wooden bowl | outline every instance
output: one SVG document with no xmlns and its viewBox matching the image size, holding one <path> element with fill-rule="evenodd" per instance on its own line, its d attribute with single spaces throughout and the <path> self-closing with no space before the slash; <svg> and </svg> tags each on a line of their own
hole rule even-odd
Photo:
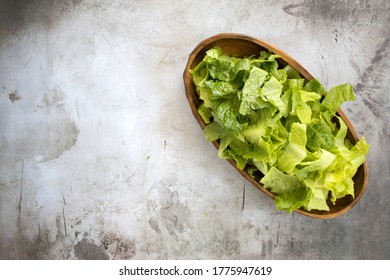
<svg viewBox="0 0 390 280">
<path fill-rule="evenodd" d="M 190 105 L 192 112 L 202 129 L 206 125 L 197 110 L 201 102 L 190 74 L 189 70 L 194 68 L 205 57 L 206 51 L 215 46 L 219 46 L 226 54 L 240 57 L 255 55 L 259 55 L 260 51 L 265 50 L 270 51 L 281 56 L 278 62 L 283 67 L 289 64 L 299 72 L 301 76 L 309 80 L 314 78 L 307 70 L 291 57 L 281 50 L 261 40 L 240 34 L 223 33 L 211 37 L 199 43 L 190 55 L 183 74 L 186 96 Z M 365 191 L 368 179 L 368 168 L 366 162 L 358 168 L 358 170 L 353 178 L 355 191 L 355 198 L 349 195 L 337 200 L 335 206 L 330 201 L 328 204 L 331 211 L 326 211 L 298 209 L 296 212 L 312 218 L 325 219 L 335 218 L 351 210 L 361 198 Z M 261 191 L 271 198 L 275 197 L 272 193 L 263 187 L 259 182 L 263 175 L 259 172 L 253 179 L 245 170 L 238 169 L 233 159 L 228 161 L 236 168 L 239 173 Z M 340 108 L 337 113 L 345 122 L 348 127 L 347 137 L 354 145 L 358 140 L 358 136 L 351 123 Z M 219 145 L 218 141 L 214 141 L 213 144 L 218 149 Z"/>
</svg>

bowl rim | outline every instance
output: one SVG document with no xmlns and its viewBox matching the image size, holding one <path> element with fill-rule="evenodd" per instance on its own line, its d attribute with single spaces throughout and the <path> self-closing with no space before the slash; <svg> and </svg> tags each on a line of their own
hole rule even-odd
<svg viewBox="0 0 390 280">
<path fill-rule="evenodd" d="M 193 114 L 203 130 L 205 123 L 201 118 L 193 101 L 189 87 L 192 82 L 192 77 L 189 72 L 193 63 L 195 58 L 211 44 L 223 40 L 238 40 L 253 43 L 276 54 L 280 55 L 281 59 L 294 68 L 306 79 L 310 80 L 314 78 L 302 65 L 289 55 L 277 47 L 263 40 L 254 37 L 239 33 L 219 33 L 203 40 L 196 46 L 190 54 L 183 74 L 183 78 L 185 86 L 185 92 Z M 337 211 L 329 213 L 326 211 L 310 211 L 302 209 L 298 209 L 294 211 L 305 216 L 318 219 L 330 219 L 338 217 L 348 212 L 359 202 L 366 190 L 368 181 L 368 165 L 366 160 L 359 168 L 363 174 L 363 179 L 361 191 L 349 204 Z M 254 179 L 244 170 L 237 168 L 236 163 L 232 160 L 227 160 L 240 174 L 254 185 L 258 189 L 264 193 L 269 197 L 273 199 L 274 197 L 272 193 L 268 190 L 259 182 Z M 360 139 L 354 127 L 340 107 L 337 113 L 345 122 L 351 135 L 356 142 Z M 213 144 L 217 149 L 219 145 L 217 141 L 212 141 Z"/>
</svg>

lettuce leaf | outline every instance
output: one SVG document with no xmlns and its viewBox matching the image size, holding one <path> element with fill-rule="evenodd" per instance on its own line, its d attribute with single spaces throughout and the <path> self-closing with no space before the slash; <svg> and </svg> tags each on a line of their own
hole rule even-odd
<svg viewBox="0 0 390 280">
<path fill-rule="evenodd" d="M 261 99 L 260 92 L 262 86 L 268 74 L 267 72 L 255 66 L 254 65 L 250 71 L 249 76 L 244 85 L 242 90 L 241 101 L 239 109 L 239 113 L 243 115 L 249 114 L 252 110 L 256 110 L 260 108 L 264 107 L 265 102 Z"/>
<path fill-rule="evenodd" d="M 337 111 L 343 102 L 356 100 L 355 99 L 352 85 L 348 84 L 343 84 L 335 87 L 330 90 L 326 95 L 321 104 L 323 108 L 323 110 L 326 110 L 333 114 L 337 112 Z"/>
<path fill-rule="evenodd" d="M 279 170 L 283 171 L 288 174 L 293 174 L 296 166 L 301 163 L 303 159 L 305 159 L 307 154 L 306 149 L 306 144 L 307 140 L 306 135 L 306 125 L 298 123 L 293 123 L 290 130 L 289 135 L 288 144 L 284 152 L 279 158 L 277 162 L 277 166 Z"/>
<path fill-rule="evenodd" d="M 303 185 L 297 177 L 283 173 L 275 167 L 271 167 L 270 171 L 262 178 L 260 182 L 268 189 L 270 189 L 272 193 L 276 194 L 275 198 L 275 202 L 278 210 L 284 210 L 288 212 L 291 212 L 304 206 L 308 198 L 309 192 L 307 188 Z"/>
</svg>

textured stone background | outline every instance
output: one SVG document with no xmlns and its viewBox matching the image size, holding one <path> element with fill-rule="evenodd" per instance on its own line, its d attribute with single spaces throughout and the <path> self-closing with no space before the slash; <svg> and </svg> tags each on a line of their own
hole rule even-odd
<svg viewBox="0 0 390 280">
<path fill-rule="evenodd" d="M 268 259 L 390 259 L 389 220 L 390 215 L 389 96 L 390 2 L 386 0 L 324 1 L 305 0 L 275 1 L 183 1 L 0 0 L 0 259 L 7 259 Z M 330 221 L 315 220 L 296 214 L 288 214 L 276 211 L 273 202 L 247 182 L 226 162 L 218 158 L 215 148 L 205 141 L 201 130 L 193 117 L 184 94 L 182 74 L 189 54 L 200 40 L 221 32 L 240 32 L 263 39 L 286 51 L 329 88 L 340 83 L 348 82 L 355 85 L 357 101 L 342 106 L 359 133 L 372 145 L 368 160 L 370 171 L 369 185 L 361 202 L 348 214 Z"/>
</svg>

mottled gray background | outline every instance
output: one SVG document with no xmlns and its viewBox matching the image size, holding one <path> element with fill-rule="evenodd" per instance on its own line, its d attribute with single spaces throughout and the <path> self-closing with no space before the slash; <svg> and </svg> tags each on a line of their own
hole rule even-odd
<svg viewBox="0 0 390 280">
<path fill-rule="evenodd" d="M 389 98 L 390 1 L 386 0 L 324 1 L 304 0 L 282 1 L 178 1 L 0 0 L 0 259 L 7 259 L 261 259 L 390 259 L 389 220 L 390 215 Z M 276 211 L 273 202 L 247 182 L 226 162 L 218 158 L 215 148 L 205 140 L 202 132 L 192 114 L 184 94 L 182 75 L 188 56 L 199 41 L 221 32 L 238 32 L 261 38 L 287 52 L 328 87 L 347 82 L 355 85 L 356 101 L 342 107 L 359 133 L 372 145 L 368 158 L 370 172 L 368 188 L 362 200 L 352 211 L 337 219 L 324 221 Z"/>
</svg>

